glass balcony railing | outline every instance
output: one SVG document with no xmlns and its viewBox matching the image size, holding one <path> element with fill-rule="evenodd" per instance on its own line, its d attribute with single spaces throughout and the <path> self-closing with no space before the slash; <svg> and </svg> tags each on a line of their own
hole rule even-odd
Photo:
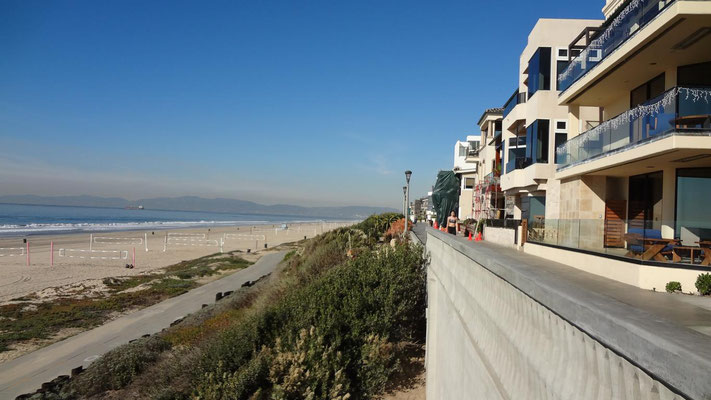
<svg viewBox="0 0 711 400">
<path fill-rule="evenodd" d="M 507 174 L 517 169 L 524 169 L 532 164 L 530 158 L 522 157 L 511 158 L 506 164 L 506 168 L 505 171 Z"/>
<path fill-rule="evenodd" d="M 661 95 L 597 126 L 569 140 L 557 147 L 556 152 L 557 158 L 560 163 L 559 169 L 632 145 L 673 132 L 711 131 L 711 89 L 701 88 L 684 88 L 678 87 L 669 90 Z"/>
<path fill-rule="evenodd" d="M 509 99 L 504 106 L 504 110 L 502 115 L 504 119 L 513 109 L 517 104 L 521 104 L 526 102 L 527 98 L 527 93 L 519 93 L 517 90 Z"/>
<path fill-rule="evenodd" d="M 645 25 L 669 7 L 675 0 L 632 0 L 585 49 L 569 63 L 567 67 L 558 74 L 558 87 L 561 93 L 565 91 L 574 83 L 592 69 L 637 32 Z"/>
</svg>

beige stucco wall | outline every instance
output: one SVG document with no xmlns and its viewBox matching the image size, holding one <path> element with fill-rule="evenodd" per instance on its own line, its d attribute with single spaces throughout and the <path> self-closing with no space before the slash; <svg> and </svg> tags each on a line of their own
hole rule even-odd
<svg viewBox="0 0 711 400">
<path fill-rule="evenodd" d="M 512 229 L 492 227 L 486 226 L 483 231 L 483 240 L 507 247 L 516 247 L 516 230 Z"/>
</svg>

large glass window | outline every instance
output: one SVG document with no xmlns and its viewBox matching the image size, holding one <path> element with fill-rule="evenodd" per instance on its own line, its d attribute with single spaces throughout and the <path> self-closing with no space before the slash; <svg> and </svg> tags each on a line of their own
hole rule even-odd
<svg viewBox="0 0 711 400">
<path fill-rule="evenodd" d="M 675 234 L 683 240 L 691 233 L 699 239 L 711 239 L 711 207 L 708 206 L 709 199 L 711 199 L 711 168 L 689 168 L 689 169 L 677 169 L 676 204 L 676 221 Z M 695 243 L 682 243 L 688 246 L 695 246 Z"/>
<path fill-rule="evenodd" d="M 549 143 L 549 138 L 550 124 L 549 120 L 537 120 L 528 126 L 526 135 L 527 137 L 527 143 L 531 143 L 526 149 L 526 157 L 531 159 L 532 163 L 548 163 Z"/>
<path fill-rule="evenodd" d="M 711 62 L 702 63 L 678 67 L 677 82 L 677 86 L 694 87 L 711 87 Z"/>
<path fill-rule="evenodd" d="M 539 90 L 550 90 L 551 76 L 551 48 L 547 47 L 542 47 L 537 50 L 529 61 L 528 70 L 528 97 L 530 98 Z"/>
<path fill-rule="evenodd" d="M 526 219 L 530 225 L 542 222 L 545 218 L 545 196 L 523 196 L 521 199 L 522 219 Z"/>
<path fill-rule="evenodd" d="M 628 223 L 630 228 L 649 229 L 661 229 L 662 221 L 663 177 L 662 171 L 648 174 L 633 176 L 629 177 L 629 194 Z"/>
<path fill-rule="evenodd" d="M 633 108 L 639 105 L 657 97 L 664 93 L 665 89 L 665 75 L 663 73 L 631 91 L 630 98 L 630 108 Z"/>
<path fill-rule="evenodd" d="M 556 133 L 555 136 L 555 147 L 556 149 L 567 141 L 567 133 Z M 559 164 L 562 160 L 559 161 L 559 158 L 557 152 L 553 154 L 555 154 L 555 160 L 554 160 L 556 164 Z"/>
</svg>

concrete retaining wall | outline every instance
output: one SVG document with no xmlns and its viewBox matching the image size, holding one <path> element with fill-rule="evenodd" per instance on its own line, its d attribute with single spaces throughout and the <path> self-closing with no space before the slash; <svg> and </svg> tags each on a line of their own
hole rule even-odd
<svg viewBox="0 0 711 400">
<path fill-rule="evenodd" d="M 431 258 L 428 272 L 427 399 L 657 399 L 710 398 L 711 390 L 709 351 L 708 341 L 702 346 L 695 345 L 695 332 L 673 327 L 627 306 L 558 282 L 555 275 L 536 270 L 517 259 L 500 254 L 496 250 L 477 247 L 428 229 L 426 248 Z"/>
<path fill-rule="evenodd" d="M 516 247 L 516 229 L 505 228 L 491 227 L 488 226 L 483 229 L 483 240 L 494 243 L 500 245 L 510 247 Z"/>
</svg>

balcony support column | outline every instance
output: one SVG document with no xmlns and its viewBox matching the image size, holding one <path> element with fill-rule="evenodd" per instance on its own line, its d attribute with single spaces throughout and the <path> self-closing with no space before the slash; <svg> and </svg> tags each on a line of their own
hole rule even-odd
<svg viewBox="0 0 711 400">
<path fill-rule="evenodd" d="M 661 233 L 663 238 L 674 238 L 675 233 L 676 181 L 676 167 L 667 167 L 663 169 L 663 173 L 662 212 L 662 222 Z"/>
</svg>

